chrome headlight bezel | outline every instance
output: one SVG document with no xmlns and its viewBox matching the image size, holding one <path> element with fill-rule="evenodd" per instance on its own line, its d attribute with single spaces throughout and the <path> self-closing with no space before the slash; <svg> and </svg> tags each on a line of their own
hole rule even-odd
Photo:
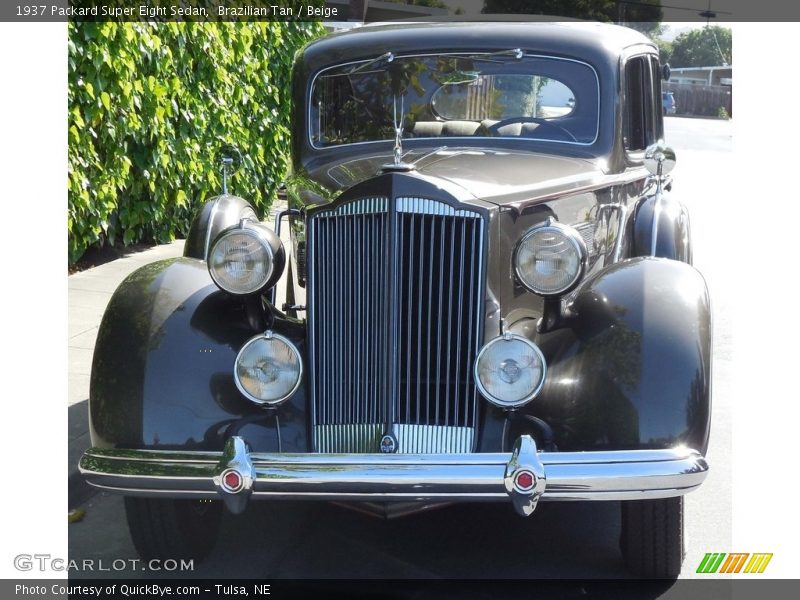
<svg viewBox="0 0 800 600">
<path fill-rule="evenodd" d="M 545 297 L 561 296 L 573 290 L 584 276 L 588 261 L 588 253 L 585 241 L 575 228 L 561 224 L 550 218 L 545 222 L 531 227 L 518 241 L 514 249 L 512 261 L 514 273 L 520 284 L 533 293 Z M 561 236 L 577 256 L 577 267 L 576 272 L 572 274 L 567 284 L 555 289 L 546 289 L 536 286 L 529 277 L 525 277 L 520 268 L 519 254 L 524 245 L 535 235 L 548 232 Z"/>
<path fill-rule="evenodd" d="M 242 219 L 239 223 L 220 232 L 214 240 L 209 249 L 207 261 L 207 266 L 210 276 L 216 285 L 225 292 L 239 296 L 244 296 L 264 292 L 275 284 L 280 277 L 284 268 L 285 256 L 282 242 L 272 230 L 257 221 L 249 219 Z M 243 236 L 249 238 L 257 243 L 262 254 L 262 260 L 267 264 L 263 275 L 254 283 L 246 287 L 236 288 L 226 283 L 218 271 L 223 268 L 224 262 L 217 264 L 217 255 L 220 244 L 234 236 Z"/>
<path fill-rule="evenodd" d="M 303 378 L 304 368 L 302 357 L 296 345 L 284 336 L 270 331 L 252 337 L 244 344 L 237 354 L 234 364 L 234 380 L 237 388 L 247 399 L 259 405 L 269 407 L 275 407 L 281 405 L 293 395 L 300 386 Z M 241 380 L 239 373 L 239 366 L 245 352 L 251 347 L 262 340 L 277 340 L 283 343 L 294 353 L 299 367 L 297 375 L 297 380 L 290 390 L 279 398 L 269 399 L 260 398 L 251 393 L 244 385 Z"/>
<path fill-rule="evenodd" d="M 542 391 L 547 375 L 547 366 L 545 358 L 539 347 L 529 339 L 520 335 L 507 332 L 487 342 L 480 350 L 475 360 L 474 367 L 474 379 L 477 387 L 483 397 L 492 404 L 501 408 L 509 410 L 517 409 L 529 403 Z M 523 343 L 531 349 L 538 359 L 541 366 L 541 375 L 538 384 L 527 394 L 522 398 L 512 401 L 504 400 L 499 398 L 488 391 L 480 377 L 482 360 L 488 350 L 497 343 L 503 343 L 510 341 L 517 341 Z"/>
</svg>

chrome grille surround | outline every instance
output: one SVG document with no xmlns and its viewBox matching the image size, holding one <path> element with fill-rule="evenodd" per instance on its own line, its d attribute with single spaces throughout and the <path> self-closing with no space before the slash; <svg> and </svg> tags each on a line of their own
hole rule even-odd
<svg viewBox="0 0 800 600">
<path fill-rule="evenodd" d="M 309 355 L 312 399 L 312 432 L 315 451 L 324 453 L 379 452 L 381 435 L 391 432 L 397 439 L 399 453 L 464 453 L 474 451 L 479 398 L 471 374 L 482 336 L 486 217 L 476 208 L 432 199 L 403 196 L 393 199 L 375 196 L 348 201 L 335 207 L 313 211 L 308 218 Z"/>
</svg>

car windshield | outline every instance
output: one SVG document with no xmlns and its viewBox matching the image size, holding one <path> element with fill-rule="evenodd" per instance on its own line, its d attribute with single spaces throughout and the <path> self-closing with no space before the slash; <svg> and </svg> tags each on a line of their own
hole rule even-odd
<svg viewBox="0 0 800 600">
<path fill-rule="evenodd" d="M 519 51 L 481 54 L 457 54 L 396 57 L 389 53 L 365 61 L 324 69 L 313 80 L 309 110 L 310 142 L 317 148 L 394 139 L 397 127 L 402 128 L 402 138 L 489 137 L 520 138 L 574 144 L 592 144 L 597 137 L 599 118 L 599 90 L 595 70 L 585 63 L 562 58 L 525 55 Z"/>
</svg>

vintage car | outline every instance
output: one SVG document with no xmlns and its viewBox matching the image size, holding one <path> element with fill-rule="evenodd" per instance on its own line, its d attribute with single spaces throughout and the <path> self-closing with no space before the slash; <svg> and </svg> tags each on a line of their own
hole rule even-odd
<svg viewBox="0 0 800 600">
<path fill-rule="evenodd" d="M 93 445 L 79 463 L 88 483 L 123 494 L 132 538 L 142 556 L 204 556 L 213 546 L 223 505 L 235 513 L 261 499 L 338 501 L 391 516 L 450 502 L 505 501 L 521 515 L 531 515 L 540 501 L 621 501 L 621 550 L 630 571 L 646 577 L 675 577 L 683 562 L 683 495 L 701 485 L 706 476 L 710 418 L 711 312 L 705 279 L 693 268 L 688 211 L 670 193 L 675 155 L 662 141 L 661 68 L 657 49 L 645 36 L 624 27 L 588 23 L 418 23 L 367 26 L 316 41 L 297 56 L 294 73 L 293 167 L 284 192 L 289 203 L 271 229 L 246 200 L 226 192 L 207 201 L 191 227 L 183 257 L 147 265 L 124 280 L 108 306 L 97 340 L 91 379 L 90 412 Z M 285 274 L 287 298 L 277 300 L 273 289 Z M 222 159 L 227 178 L 236 159 L 232 154 Z"/>
</svg>

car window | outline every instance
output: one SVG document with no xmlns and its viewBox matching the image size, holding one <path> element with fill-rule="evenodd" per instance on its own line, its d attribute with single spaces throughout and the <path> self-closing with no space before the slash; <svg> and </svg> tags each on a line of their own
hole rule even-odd
<svg viewBox="0 0 800 600">
<path fill-rule="evenodd" d="M 442 86 L 432 94 L 432 108 L 436 115 L 444 119 L 507 119 L 516 117 L 555 118 L 566 116 L 572 112 L 575 106 L 574 93 L 569 87 L 556 79 L 528 74 L 511 74 L 507 75 L 479 75 L 471 81 Z"/>
<path fill-rule="evenodd" d="M 577 144 L 592 144 L 597 137 L 599 117 L 599 89 L 595 70 L 585 63 L 553 57 L 484 54 L 478 55 L 431 55 L 372 60 L 325 69 L 313 79 L 309 109 L 309 136 L 313 147 L 322 147 L 395 139 L 395 124 L 401 125 L 404 138 L 489 137 L 521 138 Z"/>
<path fill-rule="evenodd" d="M 639 151 L 643 150 L 656 141 L 661 135 L 662 123 L 660 119 L 661 109 L 657 99 L 660 97 L 660 79 L 657 74 L 660 73 L 657 60 L 649 55 L 634 57 L 628 60 L 625 67 L 625 146 L 628 151 Z"/>
</svg>

